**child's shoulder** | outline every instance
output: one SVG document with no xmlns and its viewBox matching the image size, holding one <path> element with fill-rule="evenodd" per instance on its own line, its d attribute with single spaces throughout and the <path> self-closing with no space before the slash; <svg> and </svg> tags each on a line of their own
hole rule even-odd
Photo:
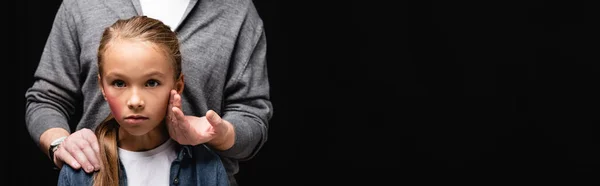
<svg viewBox="0 0 600 186">
<path fill-rule="evenodd" d="M 81 169 L 74 169 L 67 164 L 63 165 L 60 171 L 59 176 L 58 185 L 91 185 L 93 180 L 93 173 L 87 173 Z"/>
</svg>

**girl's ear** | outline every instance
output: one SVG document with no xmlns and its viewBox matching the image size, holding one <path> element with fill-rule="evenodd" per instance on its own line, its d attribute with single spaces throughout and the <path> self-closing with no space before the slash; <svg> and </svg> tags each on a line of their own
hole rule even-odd
<svg viewBox="0 0 600 186">
<path fill-rule="evenodd" d="M 104 99 L 107 100 L 106 95 L 105 97 L 105 92 L 103 88 L 102 79 L 100 76 L 100 74 L 97 75 L 98 79 L 98 84 Z"/>
<path fill-rule="evenodd" d="M 179 95 L 180 94 L 181 94 L 184 88 L 184 76 L 182 72 L 177 80 L 175 86 L 175 88 Z"/>
</svg>

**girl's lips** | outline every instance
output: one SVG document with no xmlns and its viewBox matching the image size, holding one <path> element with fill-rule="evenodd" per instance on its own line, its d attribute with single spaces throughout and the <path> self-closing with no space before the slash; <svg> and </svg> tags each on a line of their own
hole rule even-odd
<svg viewBox="0 0 600 186">
<path fill-rule="evenodd" d="M 142 115 L 130 115 L 125 118 L 126 119 L 146 119 L 149 118 Z"/>
<path fill-rule="evenodd" d="M 148 119 L 149 118 L 125 118 L 125 120 L 124 121 L 131 124 L 138 124 Z"/>
</svg>

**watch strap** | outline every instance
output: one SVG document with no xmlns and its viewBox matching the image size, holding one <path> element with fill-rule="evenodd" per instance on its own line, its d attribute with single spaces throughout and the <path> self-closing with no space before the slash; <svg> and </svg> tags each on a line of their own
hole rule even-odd
<svg viewBox="0 0 600 186">
<path fill-rule="evenodd" d="M 59 145 L 65 140 L 67 136 L 63 136 L 63 137 L 58 138 L 51 142 L 51 144 L 48 150 L 49 150 L 49 156 L 52 162 L 54 161 L 54 153 L 58 148 Z"/>
</svg>

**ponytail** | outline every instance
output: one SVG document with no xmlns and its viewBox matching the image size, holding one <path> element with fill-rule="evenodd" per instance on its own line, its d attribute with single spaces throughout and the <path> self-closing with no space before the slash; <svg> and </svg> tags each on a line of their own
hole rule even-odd
<svg viewBox="0 0 600 186">
<path fill-rule="evenodd" d="M 117 141 L 119 125 L 111 114 L 96 128 L 95 132 L 98 139 L 100 150 L 100 163 L 102 164 L 102 168 L 97 172 L 95 173 L 93 178 L 94 182 L 93 186 L 114 186 L 119 185 L 119 173 L 118 150 Z"/>
</svg>

